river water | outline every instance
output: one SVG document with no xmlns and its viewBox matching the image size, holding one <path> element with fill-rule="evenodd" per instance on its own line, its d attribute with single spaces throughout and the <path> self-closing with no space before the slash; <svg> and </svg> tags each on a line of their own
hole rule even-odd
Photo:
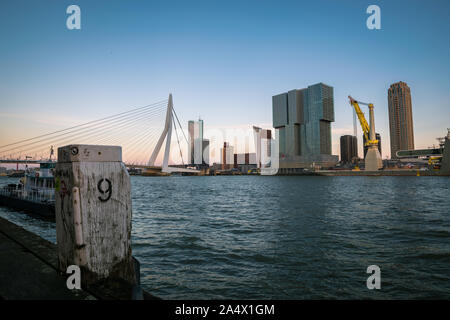
<svg viewBox="0 0 450 320">
<path fill-rule="evenodd" d="M 144 288 L 153 294 L 165 299 L 413 299 L 450 298 L 450 179 L 445 177 L 284 177 L 278 176 L 144 177 L 132 176 L 133 220 L 132 244 L 133 254 L 141 263 L 141 280 Z M 55 225 L 0 206 L 0 215 L 55 243 Z M 369 265 L 378 265 L 381 270 L 381 290 L 367 290 L 366 281 L 369 276 L 366 272 Z M 14 182 L 18 179 L 0 178 L 0 184 Z"/>
</svg>

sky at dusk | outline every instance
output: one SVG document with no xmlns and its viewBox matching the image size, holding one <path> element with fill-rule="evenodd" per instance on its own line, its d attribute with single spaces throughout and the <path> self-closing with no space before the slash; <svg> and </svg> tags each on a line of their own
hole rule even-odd
<svg viewBox="0 0 450 320">
<path fill-rule="evenodd" d="M 0 7 L 0 145 L 118 113 L 165 99 L 172 92 L 175 110 L 186 128 L 188 120 L 203 118 L 205 125 L 205 137 L 222 128 L 248 130 L 253 125 L 271 126 L 273 95 L 321 82 L 334 87 L 335 121 L 332 125 L 333 154 L 339 154 L 339 135 L 353 133 L 353 114 L 347 98 L 349 94 L 358 100 L 374 103 L 376 131 L 381 133 L 383 158 L 390 154 L 387 91 L 391 83 L 405 81 L 411 89 L 416 148 L 425 148 L 437 143 L 435 138 L 445 135 L 450 124 L 450 54 L 450 1 L 399 0 L 381 1 L 376 0 L 254 1 L 148 1 L 139 0 L 103 1 L 52 0 L 46 1 L 1 0 Z M 81 9 L 81 30 L 69 30 L 66 26 L 66 7 L 76 3 Z M 370 30 L 366 27 L 367 7 L 376 3 L 381 9 L 381 30 Z"/>
</svg>

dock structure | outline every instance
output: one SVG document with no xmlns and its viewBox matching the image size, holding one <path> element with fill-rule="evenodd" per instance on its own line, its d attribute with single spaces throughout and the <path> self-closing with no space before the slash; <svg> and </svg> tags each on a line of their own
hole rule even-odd
<svg viewBox="0 0 450 320">
<path fill-rule="evenodd" d="M 69 145 L 58 149 L 58 161 L 54 172 L 56 184 L 55 192 L 56 228 L 60 269 L 65 270 L 72 265 L 78 266 L 82 272 L 82 283 L 86 285 L 111 276 L 121 278 L 133 284 L 137 284 L 131 251 L 131 234 L 132 220 L 131 185 L 129 175 L 122 161 L 122 154 L 121 147 L 115 146 L 83 145 Z"/>
<path fill-rule="evenodd" d="M 67 279 L 70 275 L 59 269 L 57 245 L 40 237 L 5 219 L 0 218 L 0 299 L 10 300 L 131 300 L 132 285 L 120 279 L 106 279 L 96 284 L 76 290 L 68 290 L 67 285 Z M 158 300 L 160 299 L 143 290 L 143 300 Z"/>
<path fill-rule="evenodd" d="M 93 295 L 83 290 L 68 290 L 66 283 L 66 277 L 58 268 L 57 250 L 56 245 L 0 217 L 0 299 L 11 300 L 77 300 L 96 299 Z"/>
<path fill-rule="evenodd" d="M 132 214 L 130 177 L 122 160 L 121 147 L 115 146 L 81 145 L 69 145 L 58 149 L 58 160 L 55 170 L 55 212 L 57 245 L 49 242 L 3 219 L 0 220 L 0 299 L 98 299 L 131 300 L 158 299 L 141 289 L 139 263 L 131 254 L 131 218 Z"/>
</svg>

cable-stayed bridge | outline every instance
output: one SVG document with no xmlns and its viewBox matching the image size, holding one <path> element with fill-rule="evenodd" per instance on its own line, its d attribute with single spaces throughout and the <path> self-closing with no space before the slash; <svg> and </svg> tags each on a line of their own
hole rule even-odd
<svg viewBox="0 0 450 320">
<path fill-rule="evenodd" d="M 168 173 L 175 172 L 200 172 L 196 170 L 186 168 L 180 141 L 188 143 L 187 139 L 173 105 L 172 95 L 167 99 L 124 112 L 67 128 L 6 144 L 0 146 L 0 163 L 34 163 L 55 159 L 54 152 L 59 147 L 72 144 L 118 145 L 122 147 L 123 159 L 127 167 L 144 168 Z M 169 165 L 171 149 L 178 149 L 180 159 L 182 163 L 175 167 Z M 177 144 L 171 148 L 172 134 L 175 130 Z M 164 153 L 160 152 L 165 140 Z M 159 162 L 162 166 L 156 166 Z"/>
</svg>

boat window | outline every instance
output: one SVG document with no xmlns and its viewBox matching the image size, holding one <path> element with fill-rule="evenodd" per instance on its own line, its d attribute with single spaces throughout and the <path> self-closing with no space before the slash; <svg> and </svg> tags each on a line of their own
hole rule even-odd
<svg viewBox="0 0 450 320">
<path fill-rule="evenodd" d="M 42 163 L 40 164 L 40 168 L 44 169 L 48 169 L 55 168 L 56 163 L 52 162 L 53 163 Z"/>
</svg>

